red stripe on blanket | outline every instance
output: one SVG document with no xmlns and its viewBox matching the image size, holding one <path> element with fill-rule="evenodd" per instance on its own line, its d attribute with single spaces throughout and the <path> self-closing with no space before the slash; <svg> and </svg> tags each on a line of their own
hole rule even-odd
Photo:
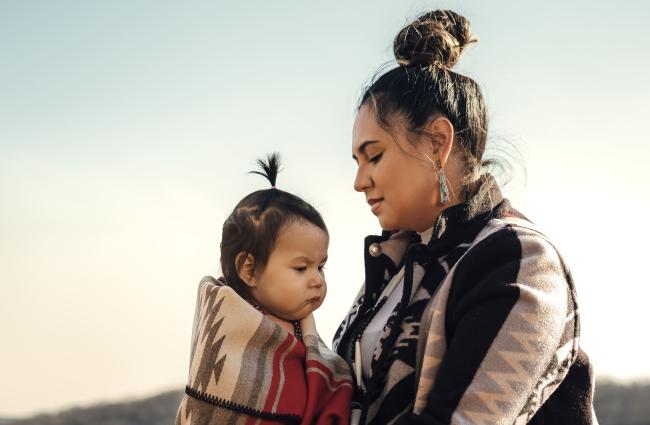
<svg viewBox="0 0 650 425">
<path fill-rule="evenodd" d="M 344 377 L 339 380 L 334 379 L 333 371 L 327 366 L 320 362 L 316 360 L 307 360 L 307 366 L 308 374 L 314 374 L 317 376 L 319 376 L 326 381 L 329 386 L 333 388 L 334 392 L 340 385 L 347 385 L 352 386 L 352 381 L 349 377 Z M 315 371 L 311 371 L 308 369 L 318 369 L 322 374 Z"/>
<path fill-rule="evenodd" d="M 332 371 L 320 362 L 311 360 L 306 363 L 308 371 L 307 375 L 308 387 L 307 402 L 302 424 L 331 425 L 329 424 L 346 425 L 349 423 L 349 418 L 350 404 L 352 396 L 352 383 L 350 379 L 334 380 Z"/>
<path fill-rule="evenodd" d="M 305 363 L 304 361 L 306 354 L 304 345 L 300 342 L 292 335 L 288 335 L 286 339 L 281 343 L 273 358 L 272 367 L 272 378 L 267 397 L 264 406 L 264 410 L 284 414 L 294 414 L 302 416 L 306 402 L 307 385 Z M 275 409 L 272 407 L 276 404 Z"/>
</svg>

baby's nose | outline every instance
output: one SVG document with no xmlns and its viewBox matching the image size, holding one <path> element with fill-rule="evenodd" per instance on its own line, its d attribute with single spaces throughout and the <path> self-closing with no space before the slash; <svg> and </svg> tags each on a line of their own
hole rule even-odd
<svg viewBox="0 0 650 425">
<path fill-rule="evenodd" d="M 319 274 L 319 275 L 314 277 L 311 282 L 311 286 L 316 287 L 322 287 L 325 281 L 323 277 Z"/>
</svg>

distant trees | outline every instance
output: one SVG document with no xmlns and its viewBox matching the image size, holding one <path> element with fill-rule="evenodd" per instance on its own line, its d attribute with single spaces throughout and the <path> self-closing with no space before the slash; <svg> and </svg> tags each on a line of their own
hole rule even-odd
<svg viewBox="0 0 650 425">
<path fill-rule="evenodd" d="M 602 381 L 597 381 L 595 392 L 595 398 L 594 402 L 596 414 L 600 425 L 650 425 L 650 383 L 635 383 L 626 385 L 604 380 Z"/>
<path fill-rule="evenodd" d="M 97 405 L 86 408 L 76 408 L 67 410 L 54 414 L 37 415 L 31 418 L 19 420 L 12 420 L 0 419 L 0 425 L 168 425 L 173 424 L 183 393 L 179 390 L 166 392 L 147 399 Z M 626 385 L 616 383 L 611 381 L 604 380 L 597 382 L 595 397 L 595 409 L 600 425 L 650 425 L 650 383 L 638 383 Z"/>
<path fill-rule="evenodd" d="M 17 420 L 8 422 L 8 425 L 168 425 L 173 424 L 177 409 L 184 394 L 180 391 L 169 391 L 147 399 L 98 405 L 86 408 L 76 408 L 63 411 L 56 414 L 38 415 L 28 419 Z"/>
</svg>

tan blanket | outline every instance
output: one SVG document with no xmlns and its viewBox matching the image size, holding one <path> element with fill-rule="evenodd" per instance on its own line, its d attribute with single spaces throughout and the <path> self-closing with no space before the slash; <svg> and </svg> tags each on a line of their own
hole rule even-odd
<svg viewBox="0 0 650 425">
<path fill-rule="evenodd" d="M 304 343 L 259 312 L 222 281 L 207 276 L 199 285 L 192 339 L 190 367 L 186 393 L 177 412 L 176 425 L 231 424 L 348 424 L 352 389 L 351 375 L 347 363 L 335 353 L 326 347 L 317 334 L 313 316 L 308 316 L 300 322 Z"/>
</svg>

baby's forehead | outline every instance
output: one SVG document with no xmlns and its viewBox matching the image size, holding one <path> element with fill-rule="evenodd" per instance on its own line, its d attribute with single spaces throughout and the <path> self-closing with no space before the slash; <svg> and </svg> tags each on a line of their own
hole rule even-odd
<svg viewBox="0 0 650 425">
<path fill-rule="evenodd" d="M 304 257 L 313 261 L 321 261 L 326 256 L 329 242 L 329 238 L 326 232 L 318 227 L 310 223 L 304 224 L 296 222 L 284 227 L 279 234 L 274 247 L 274 251 L 278 251 L 284 255 L 294 258 Z"/>
<path fill-rule="evenodd" d="M 311 223 L 303 221 L 296 221 L 285 224 L 278 233 L 276 243 L 282 243 L 296 245 L 308 245 L 328 243 L 329 237 L 326 231 Z"/>
<path fill-rule="evenodd" d="M 327 259 L 327 252 L 325 252 L 324 256 L 320 256 L 320 255 L 316 257 L 304 255 L 296 255 L 291 257 L 292 262 L 293 261 L 302 262 L 321 262 Z"/>
<path fill-rule="evenodd" d="M 292 264 L 320 264 L 326 262 L 328 255 L 326 247 L 319 249 L 316 246 L 309 250 L 284 249 L 280 247 L 272 253 L 272 256 L 283 263 Z"/>
</svg>

